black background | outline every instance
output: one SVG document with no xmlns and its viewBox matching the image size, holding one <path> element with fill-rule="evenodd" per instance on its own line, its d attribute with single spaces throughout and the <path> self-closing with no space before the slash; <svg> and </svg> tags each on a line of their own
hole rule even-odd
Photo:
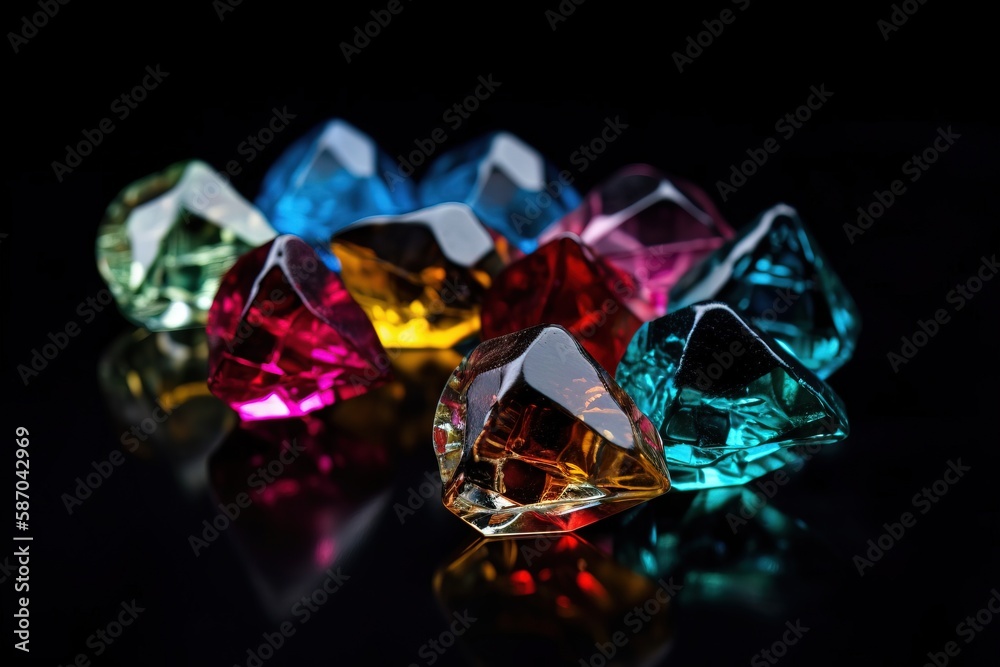
<svg viewBox="0 0 1000 667">
<path fill-rule="evenodd" d="M 510 129 L 565 169 L 574 150 L 598 135 L 607 117 L 620 117 L 629 127 L 576 181 L 582 191 L 624 164 L 644 161 L 703 185 L 735 226 L 780 200 L 797 206 L 860 306 L 865 325 L 855 358 L 830 380 L 852 416 L 853 435 L 808 466 L 774 502 L 822 534 L 838 564 L 835 598 L 813 607 L 809 633 L 781 662 L 789 664 L 921 664 L 955 636 L 955 624 L 982 608 L 999 581 L 1000 520 L 995 499 L 996 317 L 1000 284 L 993 280 L 896 374 L 885 357 L 939 308 L 953 309 L 945 295 L 997 251 L 998 132 L 993 97 L 996 59 L 988 17 L 944 3 L 928 2 L 886 41 L 876 24 L 893 11 L 889 3 L 870 3 L 865 9 L 752 2 L 745 12 L 724 1 L 652 11 L 644 4 L 589 0 L 553 30 L 544 14 L 556 0 L 535 6 L 410 4 L 348 64 L 338 47 L 385 2 L 319 10 L 299 3 L 243 3 L 220 18 L 210 2 L 119 7 L 69 3 L 8 60 L 6 218 L 0 250 L 5 278 L 3 411 L 10 467 L 15 425 L 31 431 L 32 472 L 31 655 L 4 648 L 6 664 L 55 665 L 85 650 L 86 637 L 113 618 L 121 601 L 138 597 L 148 610 L 94 665 L 242 665 L 246 651 L 273 622 L 260 608 L 238 549 L 226 538 L 195 560 L 185 539 L 211 512 L 209 497 L 182 497 L 169 465 L 131 460 L 70 517 L 59 497 L 117 446 L 119 433 L 96 387 L 96 359 L 115 337 L 132 328 L 113 308 L 101 314 L 27 387 L 15 370 L 103 286 L 93 261 L 93 235 L 105 207 L 124 185 L 178 160 L 198 157 L 218 167 L 235 158 L 246 167 L 231 182 L 245 197 L 255 197 L 262 175 L 285 146 L 321 120 L 338 115 L 359 126 L 395 156 L 445 125 L 444 151 L 492 129 Z M 430 592 L 431 573 L 474 537 L 460 522 L 435 505 L 401 527 L 390 510 L 377 519 L 348 586 L 267 665 L 422 663 L 416 649 L 446 626 Z M 782 623 L 765 622 L 751 609 L 728 615 L 680 606 L 671 664 L 744 664 L 781 634 Z M 910 499 L 958 457 L 973 469 L 872 568 L 859 578 L 850 560 L 911 506 Z M 834 95 L 737 193 L 722 203 L 714 184 L 775 132 L 775 121 L 806 101 L 810 87 L 822 85 Z M 949 126 L 962 137 L 866 232 L 851 244 L 841 226 L 903 174 L 901 165 Z M 61 184 L 50 166 L 106 116 L 114 99 L 141 81 L 147 64 L 170 74 Z M 680 74 L 670 56 L 729 6 L 737 19 Z M 276 106 L 296 115 L 291 126 L 249 164 L 238 153 L 239 144 L 266 124 Z M 458 130 L 447 128 L 441 115 L 489 74 L 502 85 Z M 953 664 L 988 664 L 1000 644 L 1000 620 L 993 620 Z M 435 464 L 429 449 L 409 455 L 392 491 L 394 503 Z M 3 27 L 15 31 L 35 3 L 9 5 Z M 14 592 L 4 581 L 3 637 L 10 641 Z M 464 664 L 471 655 L 456 648 L 437 664 Z"/>
</svg>

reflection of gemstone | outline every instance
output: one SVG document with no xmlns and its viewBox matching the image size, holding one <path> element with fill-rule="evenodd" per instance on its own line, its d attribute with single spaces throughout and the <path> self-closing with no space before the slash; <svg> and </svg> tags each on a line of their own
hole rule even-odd
<svg viewBox="0 0 1000 667">
<path fill-rule="evenodd" d="M 563 327 L 540 326 L 483 342 L 459 365 L 442 394 L 435 420 L 433 438 L 442 480 L 445 506 L 487 536 L 573 530 L 666 492 L 670 485 L 659 439 L 648 419 L 638 412 L 632 401 Z"/>
<path fill-rule="evenodd" d="M 242 253 L 275 237 L 275 232 L 257 209 L 244 200 L 209 166 L 198 160 L 179 164 L 127 186 L 109 206 L 98 232 L 97 245 L 98 267 L 124 314 L 133 321 L 152 330 L 169 330 L 203 325 L 221 277 Z"/>
<path fill-rule="evenodd" d="M 658 428 L 675 488 L 685 490 L 744 483 L 789 463 L 787 447 L 806 444 L 828 444 L 845 438 L 849 429 L 842 402 L 827 385 L 800 364 L 770 337 L 756 329 L 725 303 L 707 303 L 686 308 L 643 325 L 635 335 L 617 370 L 616 378 Z"/>
<path fill-rule="evenodd" d="M 126 450 L 143 457 L 163 458 L 174 466 L 184 489 L 199 493 L 205 485 L 205 458 L 236 422 L 236 416 L 225 403 L 210 394 L 206 385 L 208 349 L 204 330 L 192 329 L 183 331 L 151 333 L 145 330 L 134 331 L 116 340 L 102 358 L 98 370 L 100 385 L 116 422 L 122 444 Z"/>
<path fill-rule="evenodd" d="M 653 664 L 669 650 L 673 633 L 673 607 L 671 596 L 678 593 L 678 581 L 667 578 L 657 582 L 630 571 L 573 534 L 532 538 L 479 541 L 434 575 L 434 589 L 446 612 L 470 615 L 478 620 L 460 638 L 484 665 L 499 665 Z M 615 660 L 608 664 L 599 651 L 602 645 L 615 650 Z M 629 638 L 627 644 L 612 644 L 614 636 Z"/>
<path fill-rule="evenodd" d="M 335 574 L 344 554 L 363 542 L 376 518 L 386 510 L 389 494 L 383 492 L 393 475 L 392 460 L 384 447 L 336 428 L 325 411 L 307 417 L 244 423 L 225 440 L 209 461 L 209 474 L 215 498 L 239 515 L 220 525 L 232 525 L 229 537 L 235 538 L 254 575 L 251 580 L 273 614 L 286 616 L 293 604 L 320 587 L 331 571 Z M 188 541 L 200 556 L 203 550 L 220 548 L 212 542 Z M 195 538 L 205 538 L 200 526 Z"/>
<path fill-rule="evenodd" d="M 614 555 L 616 560 L 651 578 L 673 575 L 684 580 L 683 601 L 685 605 L 710 604 L 715 611 L 721 606 L 746 606 L 770 616 L 778 616 L 798 607 L 803 598 L 811 598 L 830 581 L 830 573 L 841 568 L 835 558 L 809 530 L 801 520 L 791 518 L 775 506 L 765 494 L 768 488 L 783 488 L 772 479 L 762 479 L 752 485 L 704 490 L 694 494 L 672 494 L 645 505 L 626 516 L 614 538 Z"/>
<path fill-rule="evenodd" d="M 383 488 L 390 480 L 393 470 L 388 443 L 376 443 L 355 431 L 342 428 L 334 416 L 339 406 L 334 407 L 298 418 L 278 420 L 265 420 L 241 423 L 240 428 L 252 437 L 244 442 L 264 441 L 253 447 L 258 453 L 248 457 L 248 448 L 239 448 L 231 453 L 236 456 L 231 461 L 234 466 L 246 465 L 249 473 L 266 462 L 266 453 L 278 453 L 283 448 L 288 449 L 297 461 L 302 453 L 303 465 L 293 470 L 300 474 L 291 476 L 300 482 L 274 486 L 262 491 L 260 499 L 267 506 L 279 501 L 282 496 L 308 490 L 321 493 L 325 498 L 343 500 L 363 497 L 375 489 Z M 232 474 L 234 470 L 224 470 L 222 466 L 216 465 L 217 474 Z M 215 457 L 214 463 L 219 465 L 223 452 Z M 236 485 L 240 476 L 236 475 L 232 481 Z M 276 477 L 284 477 L 280 472 Z M 235 436 L 231 440 L 241 439 Z"/>
<path fill-rule="evenodd" d="M 403 212 L 416 208 L 415 195 L 410 181 L 397 176 L 394 164 L 377 146 L 372 139 L 343 120 L 334 119 L 316 128 L 285 151 L 268 171 L 256 202 L 279 232 L 298 235 L 314 243 L 326 244 L 334 232 L 346 225 L 368 215 Z"/>
<path fill-rule="evenodd" d="M 755 324 L 772 336 L 804 365 L 822 378 L 828 377 L 852 356 L 860 330 L 860 316 L 853 300 L 793 208 L 782 203 L 762 213 L 758 219 L 684 278 L 672 291 L 670 310 L 676 310 L 703 300 L 721 300 L 747 313 Z"/>
<path fill-rule="evenodd" d="M 449 201 L 463 202 L 469 205 L 485 225 L 499 232 L 525 252 L 529 252 L 537 246 L 536 237 L 550 224 L 578 205 L 581 198 L 566 178 L 561 178 L 559 172 L 532 148 L 513 135 L 501 132 L 470 143 L 444 155 L 432 163 L 419 187 L 421 202 L 426 206 Z"/>
<path fill-rule="evenodd" d="M 363 393 L 384 382 L 388 374 L 385 353 L 364 313 L 352 300 L 335 273 L 326 268 L 309 245 L 295 236 L 284 236 L 243 256 L 224 278 L 209 317 L 210 372 L 208 385 L 213 393 L 229 403 L 247 420 L 299 416 Z"/>
<path fill-rule="evenodd" d="M 547 243 L 531 254 L 515 262 L 502 271 L 483 300 L 483 338 L 487 339 L 540 324 L 560 324 L 574 334 L 588 352 L 605 368 L 613 371 L 632 336 L 642 323 L 625 304 L 636 290 L 631 280 L 597 258 L 573 236 L 564 236 Z"/>
<path fill-rule="evenodd" d="M 345 285 L 370 318 L 383 344 L 390 348 L 449 348 L 479 331 L 482 296 L 502 264 L 489 235 L 469 208 L 461 204 L 443 204 L 400 216 L 369 218 L 347 227 L 335 236 L 331 248 L 342 264 L 341 275 Z"/>
<path fill-rule="evenodd" d="M 564 232 L 575 233 L 604 260 L 616 266 L 634 279 L 652 317 L 666 313 L 667 292 L 688 269 L 734 234 L 708 196 L 696 186 L 679 179 L 670 179 L 648 165 L 631 165 L 620 170 L 586 196 L 583 204 L 560 220 L 542 235 L 540 242 L 545 242 Z"/>
</svg>

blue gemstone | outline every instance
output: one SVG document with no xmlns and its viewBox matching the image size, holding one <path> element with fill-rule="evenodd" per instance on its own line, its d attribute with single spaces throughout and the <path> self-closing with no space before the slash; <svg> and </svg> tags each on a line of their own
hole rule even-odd
<svg viewBox="0 0 1000 667">
<path fill-rule="evenodd" d="M 768 210 L 680 280 L 670 293 L 668 311 L 674 311 L 705 300 L 723 301 L 746 313 L 758 327 L 770 334 L 805 366 L 822 378 L 827 377 L 852 357 L 860 331 L 860 315 L 854 301 L 818 247 L 815 239 L 807 230 L 794 208 L 780 203 Z"/>
<path fill-rule="evenodd" d="M 616 371 L 616 379 L 658 429 L 664 444 L 664 453 L 674 489 L 687 490 L 742 484 L 776 469 L 801 462 L 795 445 L 826 445 L 846 438 L 849 428 L 843 404 L 830 387 L 802 365 L 771 337 L 758 329 L 726 303 L 697 304 L 644 324 L 633 337 Z"/>
<path fill-rule="evenodd" d="M 427 206 L 450 201 L 463 202 L 470 206 L 484 224 L 502 235 L 524 252 L 532 252 L 537 246 L 537 238 L 548 226 L 579 205 L 582 199 L 575 189 L 559 176 L 559 171 L 532 148 L 511 133 L 499 132 L 473 141 L 443 155 L 431 164 L 418 189 L 422 205 Z"/>
<path fill-rule="evenodd" d="M 372 139 L 345 121 L 334 119 L 319 126 L 297 141 L 282 154 L 266 174 L 256 204 L 279 233 L 296 235 L 325 250 L 333 234 L 343 227 L 361 218 L 378 214 L 396 214 L 410 211 L 417 207 L 414 189 L 410 181 L 399 176 L 395 164 L 378 147 Z M 327 251 L 325 260 L 329 262 L 331 257 Z"/>
</svg>

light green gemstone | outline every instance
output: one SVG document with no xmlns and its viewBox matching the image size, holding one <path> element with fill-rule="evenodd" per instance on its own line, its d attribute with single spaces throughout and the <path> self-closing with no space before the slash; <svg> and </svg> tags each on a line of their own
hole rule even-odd
<svg viewBox="0 0 1000 667">
<path fill-rule="evenodd" d="M 151 330 L 171 330 L 203 326 L 221 278 L 241 254 L 272 239 L 276 233 L 261 213 L 241 196 L 217 173 L 200 160 L 173 164 L 165 170 L 128 185 L 109 206 L 99 228 L 96 247 L 98 267 L 124 315 L 134 322 Z"/>
</svg>

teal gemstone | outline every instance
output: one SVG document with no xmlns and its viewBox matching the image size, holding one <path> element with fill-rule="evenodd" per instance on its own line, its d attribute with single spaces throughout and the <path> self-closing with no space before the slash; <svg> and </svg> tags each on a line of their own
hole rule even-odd
<svg viewBox="0 0 1000 667">
<path fill-rule="evenodd" d="M 670 294 L 669 312 L 703 301 L 714 300 L 723 301 L 748 314 L 757 326 L 771 335 L 803 364 L 821 378 L 827 377 L 850 359 L 856 346 L 861 324 L 858 310 L 852 298 L 819 249 L 815 239 L 808 231 L 794 208 L 780 203 L 762 213 L 754 223 L 744 229 L 678 282 Z"/>
<path fill-rule="evenodd" d="M 689 490 L 741 484 L 801 460 L 791 446 L 831 444 L 846 437 L 849 429 L 844 406 L 832 389 L 788 353 L 786 349 L 727 304 L 715 302 L 695 305 L 643 324 L 631 341 L 616 371 L 616 379 L 657 427 L 664 444 L 664 452 L 674 489 Z"/>
</svg>

